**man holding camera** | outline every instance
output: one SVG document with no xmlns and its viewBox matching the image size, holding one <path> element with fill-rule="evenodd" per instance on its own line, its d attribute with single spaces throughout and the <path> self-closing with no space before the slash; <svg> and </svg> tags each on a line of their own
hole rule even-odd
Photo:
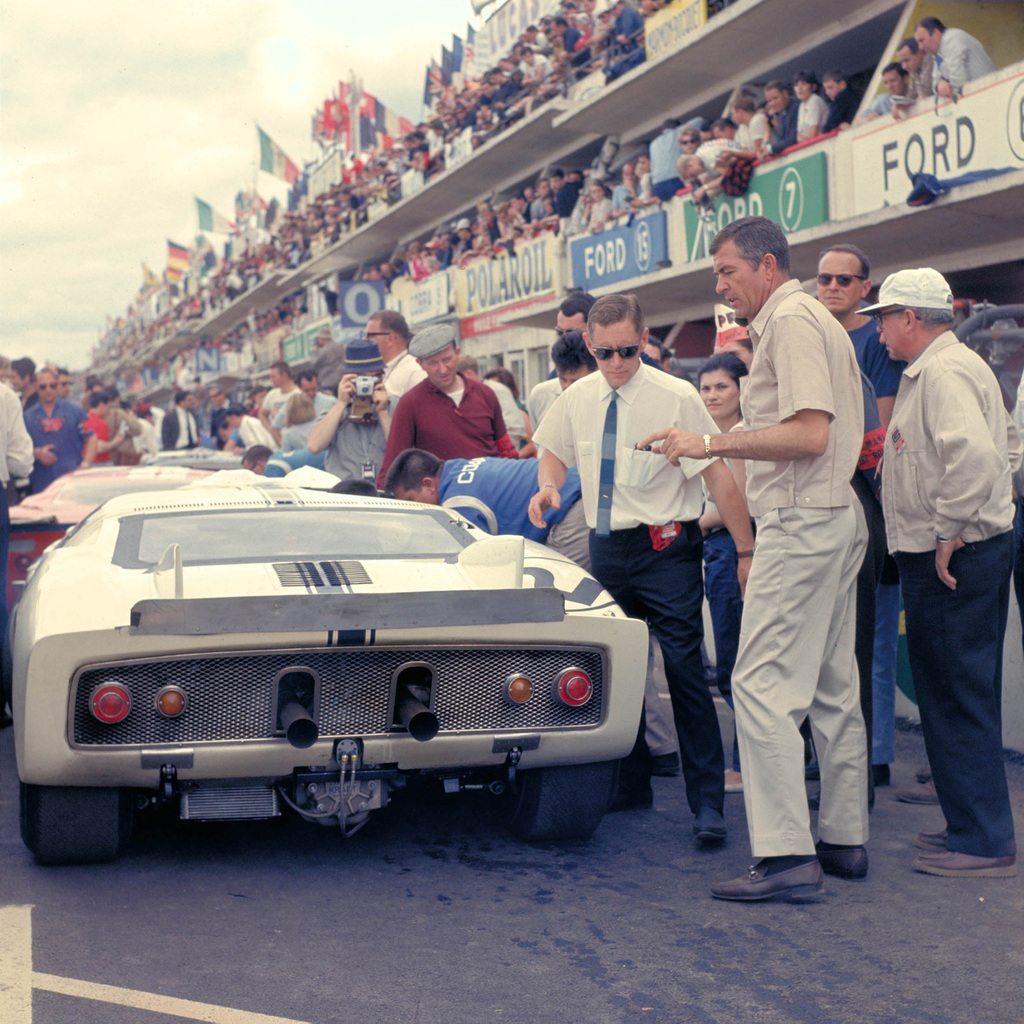
<svg viewBox="0 0 1024 1024">
<path fill-rule="evenodd" d="M 375 480 L 381 468 L 391 422 L 388 395 L 383 382 L 384 363 L 377 345 L 371 340 L 365 338 L 349 341 L 345 347 L 344 372 L 337 387 L 337 402 L 315 422 L 309 433 L 307 445 L 311 453 L 326 451 L 324 469 L 344 480 L 357 479 Z"/>
</svg>

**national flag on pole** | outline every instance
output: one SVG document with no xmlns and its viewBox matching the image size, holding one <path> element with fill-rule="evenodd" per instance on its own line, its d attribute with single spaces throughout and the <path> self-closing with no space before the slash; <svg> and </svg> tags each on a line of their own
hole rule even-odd
<svg viewBox="0 0 1024 1024">
<path fill-rule="evenodd" d="M 441 81 L 444 86 L 451 85 L 452 81 L 453 65 L 453 55 L 446 47 L 442 46 L 441 65 Z"/>
<path fill-rule="evenodd" d="M 195 197 L 197 209 L 198 225 L 199 230 L 222 234 L 228 234 L 235 230 L 236 225 L 226 217 L 214 210 L 212 206 L 199 198 Z"/>
<path fill-rule="evenodd" d="M 292 185 L 298 177 L 300 172 L 298 167 L 276 143 L 261 129 L 257 125 L 260 153 L 260 170 L 282 179 Z"/>
<path fill-rule="evenodd" d="M 168 239 L 167 242 L 167 266 L 172 269 L 183 270 L 187 270 L 189 265 L 190 251 L 187 247 L 178 244 Z"/>
<path fill-rule="evenodd" d="M 146 263 L 142 261 L 141 265 L 143 278 L 142 291 L 148 290 L 159 285 L 159 278 L 151 271 Z"/>
<path fill-rule="evenodd" d="M 428 94 L 425 106 L 432 107 L 443 92 L 442 70 L 436 61 L 432 59 L 427 70 L 427 86 Z"/>
<path fill-rule="evenodd" d="M 463 62 L 463 71 L 468 75 L 473 74 L 475 66 L 476 54 L 476 32 L 473 26 L 467 23 L 466 38 L 464 47 Z"/>
<path fill-rule="evenodd" d="M 452 74 L 462 73 L 464 65 L 464 48 L 462 39 L 453 33 L 452 62 Z"/>
</svg>

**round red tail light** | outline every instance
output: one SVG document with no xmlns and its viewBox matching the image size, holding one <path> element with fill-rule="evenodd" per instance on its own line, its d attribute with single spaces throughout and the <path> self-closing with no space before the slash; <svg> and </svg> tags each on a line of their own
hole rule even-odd
<svg viewBox="0 0 1024 1024">
<path fill-rule="evenodd" d="M 93 716 L 99 721 L 105 724 L 117 724 L 124 720 L 131 711 L 131 694 L 122 684 L 115 682 L 99 683 L 93 690 L 90 699 L 90 709 Z"/>
<path fill-rule="evenodd" d="M 587 704 L 593 695 L 593 684 L 589 676 L 582 669 L 571 668 L 562 672 L 558 679 L 558 697 L 565 704 L 571 707 L 581 707 Z"/>
</svg>

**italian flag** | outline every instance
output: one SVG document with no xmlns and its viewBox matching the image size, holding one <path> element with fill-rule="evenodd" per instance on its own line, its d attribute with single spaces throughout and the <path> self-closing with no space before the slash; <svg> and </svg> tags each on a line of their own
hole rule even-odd
<svg viewBox="0 0 1024 1024">
<path fill-rule="evenodd" d="M 195 196 L 199 230 L 214 233 L 227 234 L 235 231 L 235 224 L 217 211 L 209 204 Z"/>
<path fill-rule="evenodd" d="M 260 151 L 260 170 L 282 179 L 289 184 L 293 184 L 299 176 L 299 168 L 271 138 L 261 129 L 257 125 Z"/>
</svg>

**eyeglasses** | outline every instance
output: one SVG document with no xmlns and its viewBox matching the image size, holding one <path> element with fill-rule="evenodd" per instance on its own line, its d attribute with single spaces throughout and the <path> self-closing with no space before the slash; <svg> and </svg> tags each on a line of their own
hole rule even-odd
<svg viewBox="0 0 1024 1024">
<path fill-rule="evenodd" d="M 382 331 L 372 332 L 366 331 L 363 336 L 370 338 L 380 336 L 387 336 L 393 332 L 387 331 Z"/>
<path fill-rule="evenodd" d="M 877 324 L 880 326 L 884 320 L 885 317 L 905 312 L 905 308 L 903 307 L 882 311 L 874 315 Z"/>
<path fill-rule="evenodd" d="M 55 383 L 51 384 L 45 384 L 41 383 L 37 385 L 37 390 L 56 390 L 59 385 Z"/>
<path fill-rule="evenodd" d="M 603 361 L 611 360 L 617 354 L 621 359 L 626 360 L 630 359 L 636 356 L 639 351 L 641 346 L 638 344 L 614 348 L 596 347 L 591 350 L 596 359 Z"/>
<path fill-rule="evenodd" d="M 684 137 L 679 140 L 681 145 L 695 145 L 699 144 L 700 140 L 696 138 L 690 137 Z"/>
<path fill-rule="evenodd" d="M 831 284 L 833 280 L 837 282 L 839 286 L 845 288 L 849 286 L 853 280 L 867 280 L 866 276 L 854 274 L 837 274 L 819 273 L 817 276 L 817 283 L 823 286 L 827 286 Z"/>
</svg>

